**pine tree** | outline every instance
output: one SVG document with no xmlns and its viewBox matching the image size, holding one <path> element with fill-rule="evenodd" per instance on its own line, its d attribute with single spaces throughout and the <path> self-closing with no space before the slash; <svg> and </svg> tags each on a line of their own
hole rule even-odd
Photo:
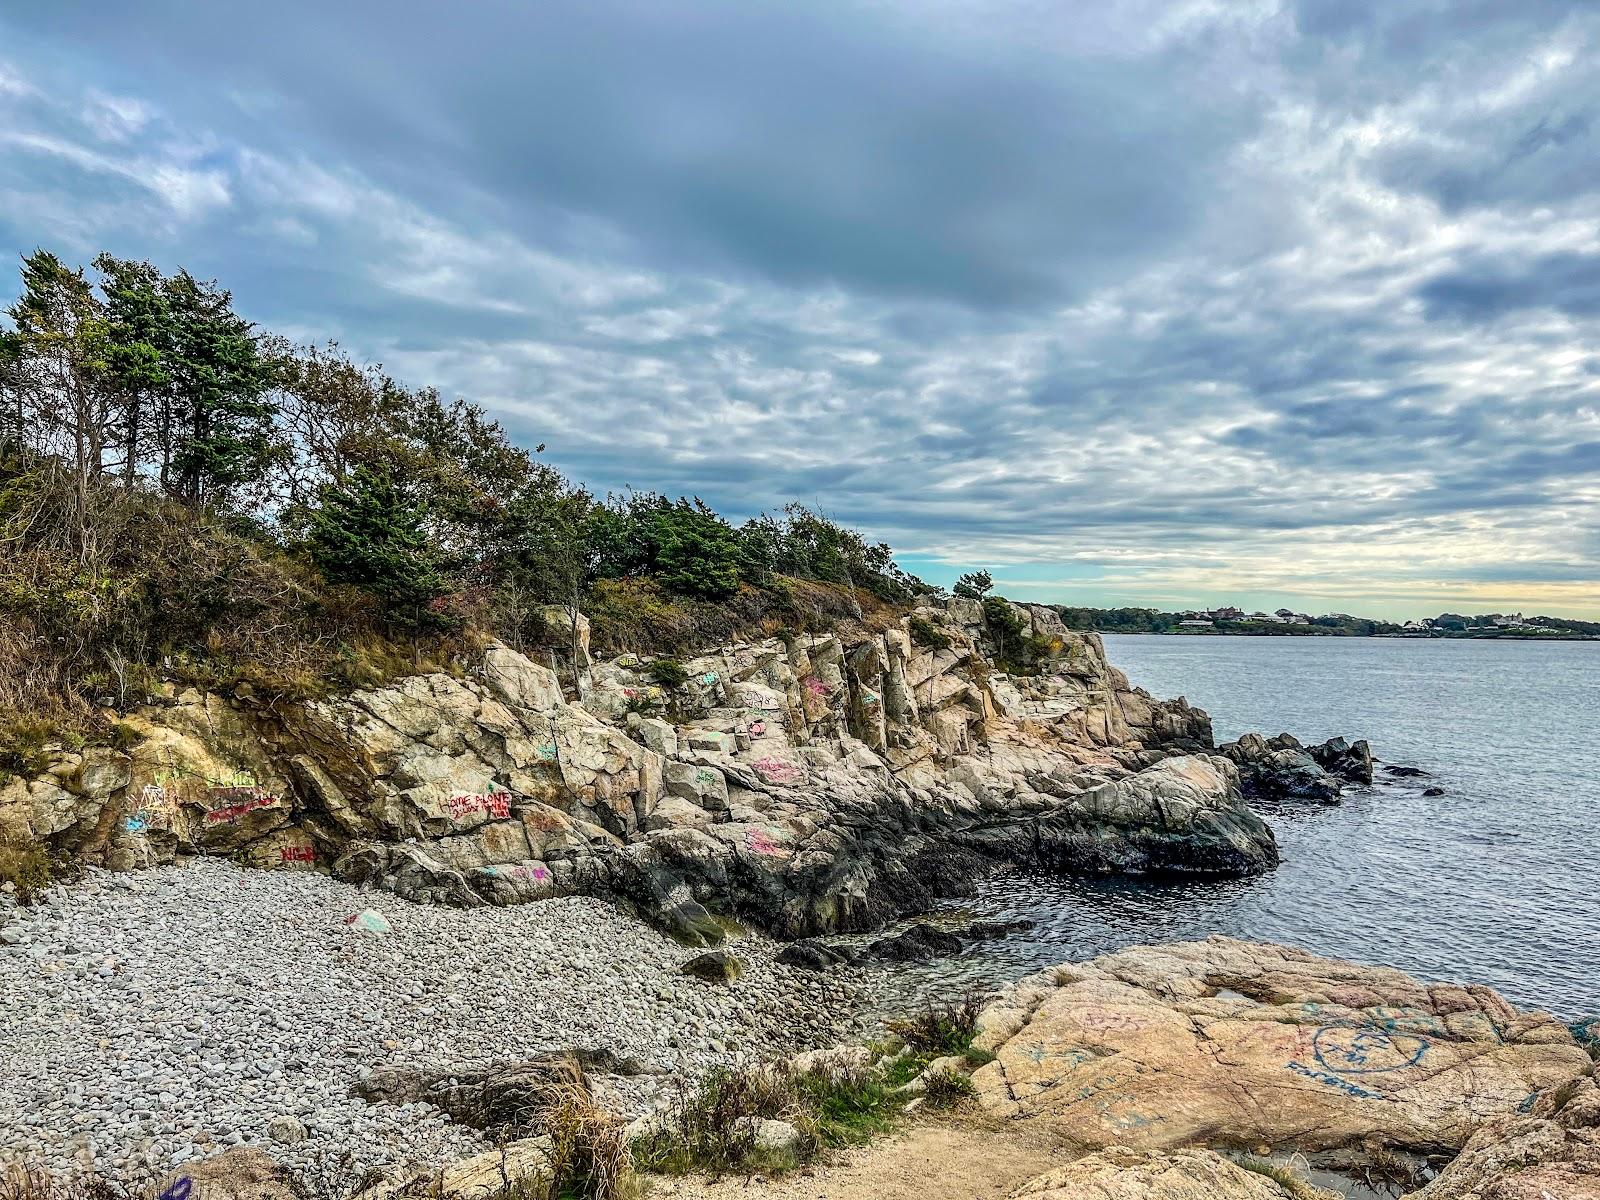
<svg viewBox="0 0 1600 1200">
<path fill-rule="evenodd" d="M 329 484 L 323 491 L 322 504 L 309 515 L 309 544 L 313 559 L 331 581 L 358 585 L 381 598 L 391 620 L 414 627 L 438 623 L 428 606 L 447 589 L 433 544 L 425 530 L 425 508 L 385 470 L 360 466 L 342 483 Z"/>
</svg>

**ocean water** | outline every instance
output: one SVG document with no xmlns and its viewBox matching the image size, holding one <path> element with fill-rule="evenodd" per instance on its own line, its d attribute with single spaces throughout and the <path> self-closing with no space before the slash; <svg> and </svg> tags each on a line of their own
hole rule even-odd
<svg viewBox="0 0 1600 1200">
<path fill-rule="evenodd" d="M 1488 983 L 1520 1006 L 1546 1009 L 1567 1019 L 1600 1012 L 1600 644 L 1376 639 L 1139 636 L 1106 636 L 1108 658 L 1153 695 L 1185 697 L 1211 714 L 1219 742 L 1245 731 L 1290 732 L 1310 743 L 1338 734 L 1367 738 L 1380 759 L 1429 771 L 1429 778 L 1347 790 L 1343 805 L 1263 808 L 1278 837 L 1284 860 L 1276 871 L 1257 879 L 1199 883 L 1071 880 L 1010 873 L 986 882 L 978 899 L 953 905 L 949 914 L 1036 920 L 1036 929 L 976 948 L 901 986 L 944 989 L 959 981 L 994 983 L 1049 965 L 1137 943 L 1225 934 L 1290 943 L 1320 953 L 1398 967 L 1425 979 Z M 1446 789 L 1442 797 L 1423 796 L 1429 785 Z"/>
</svg>

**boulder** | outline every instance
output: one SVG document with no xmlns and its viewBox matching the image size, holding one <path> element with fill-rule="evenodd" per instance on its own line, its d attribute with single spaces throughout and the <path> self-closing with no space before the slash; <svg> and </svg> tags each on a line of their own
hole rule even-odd
<svg viewBox="0 0 1600 1200">
<path fill-rule="evenodd" d="M 1440 1175 L 1411 1196 L 1409 1200 L 1600 1200 L 1600 1087 L 1593 1077 L 1571 1080 L 1532 1097 L 1515 1112 L 1498 1116 L 1479 1129 Z"/>
<path fill-rule="evenodd" d="M 299 1194 L 289 1174 L 266 1152 L 253 1148 L 235 1147 L 197 1162 L 186 1163 L 161 1181 L 159 1189 L 161 1195 L 171 1194 L 175 1200 L 204 1200 L 298 1200 Z M 189 1185 L 186 1190 L 183 1185 L 186 1179 Z"/>
<path fill-rule="evenodd" d="M 883 961 L 900 962 L 924 962 L 961 953 L 965 944 L 956 934 L 920 922 L 897 935 L 874 942 L 866 949 L 865 956 Z"/>
<path fill-rule="evenodd" d="M 775 956 L 776 962 L 809 970 L 822 970 L 835 965 L 856 963 L 856 955 L 847 947 L 830 945 L 815 939 L 803 939 L 785 945 Z"/>
<path fill-rule="evenodd" d="M 1029 1181 L 1011 1193 L 1012 1200 L 1311 1200 L 1315 1197 L 1337 1198 L 1307 1186 L 1294 1197 L 1266 1176 L 1245 1169 L 1209 1149 L 1185 1149 L 1165 1153 L 1118 1146 L 1086 1155 L 1070 1164 Z"/>
<path fill-rule="evenodd" d="M 736 980 L 742 975 L 742 965 L 736 956 L 724 949 L 718 949 L 696 956 L 685 963 L 682 968 L 683 973 L 712 983 L 725 984 Z"/>
<path fill-rule="evenodd" d="M 1314 746 L 1308 747 L 1306 751 L 1325 771 L 1349 782 L 1370 786 L 1373 780 L 1373 757 L 1368 743 L 1364 740 L 1358 740 L 1353 743 L 1342 737 L 1336 737 Z"/>
<path fill-rule="evenodd" d="M 1219 747 L 1218 752 L 1234 763 L 1239 771 L 1243 793 L 1248 797 L 1276 801 L 1308 801 L 1325 804 L 1337 804 L 1342 796 L 1338 779 L 1327 771 L 1289 735 L 1281 734 L 1269 741 L 1258 734 L 1247 733 L 1234 742 Z"/>
<path fill-rule="evenodd" d="M 998 1055 L 973 1075 L 984 1107 L 1001 1116 L 1040 1116 L 1062 1139 L 1087 1147 L 1167 1149 L 1193 1144 L 1259 1146 L 1310 1153 L 1366 1144 L 1426 1152 L 1458 1149 L 1487 1119 L 1514 1114 L 1537 1093 L 1586 1075 L 1591 1064 L 1566 1027 L 1544 1013 L 1521 1013 L 1489 988 L 1420 983 L 1393 969 L 1360 966 L 1287 948 L 1214 937 L 1206 941 L 1133 948 L 1031 977 L 983 1011 L 977 1045 Z"/>
</svg>

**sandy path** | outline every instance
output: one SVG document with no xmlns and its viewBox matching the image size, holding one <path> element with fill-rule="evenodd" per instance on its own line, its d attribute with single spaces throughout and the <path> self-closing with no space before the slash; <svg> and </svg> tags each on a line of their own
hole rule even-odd
<svg viewBox="0 0 1600 1200">
<path fill-rule="evenodd" d="M 700 1179 L 676 1180 L 651 1177 L 648 1197 L 679 1200 L 1002 1200 L 1020 1184 L 1070 1160 L 1070 1156 L 1028 1125 L 998 1125 L 976 1117 L 923 1122 L 870 1146 L 838 1153 L 832 1162 L 778 1179 L 730 1177 L 714 1183 Z"/>
</svg>

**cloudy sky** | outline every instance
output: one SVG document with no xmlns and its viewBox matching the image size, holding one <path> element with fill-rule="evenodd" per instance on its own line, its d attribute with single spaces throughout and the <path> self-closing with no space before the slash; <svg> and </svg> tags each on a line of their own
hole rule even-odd
<svg viewBox="0 0 1600 1200">
<path fill-rule="evenodd" d="M 817 0 L 809 4 L 660 0 L 197 3 L 55 1 L 0 9 L 0 249 L 8 258 L 42 245 L 85 262 L 100 248 L 221 279 L 252 319 L 305 340 L 332 337 L 404 378 L 472 397 L 590 486 L 696 493 L 734 517 L 801 498 L 896 545 L 907 565 L 938 581 L 985 564 L 1015 598 L 1172 606 L 1212 601 L 1407 616 L 1455 608 L 1600 616 L 1600 4 L 1538 0 L 983 0 Z"/>
</svg>

